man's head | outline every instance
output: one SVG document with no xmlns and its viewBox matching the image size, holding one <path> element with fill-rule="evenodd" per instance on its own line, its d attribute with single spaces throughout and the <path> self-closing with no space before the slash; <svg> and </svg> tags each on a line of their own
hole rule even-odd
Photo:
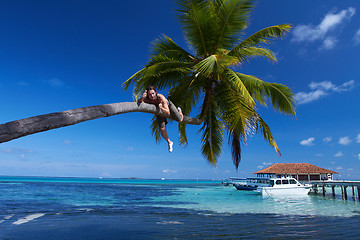
<svg viewBox="0 0 360 240">
<path fill-rule="evenodd" d="M 157 94 L 156 89 L 152 86 L 150 86 L 146 89 L 147 93 L 147 98 L 151 100 L 155 100 L 157 98 Z"/>
</svg>

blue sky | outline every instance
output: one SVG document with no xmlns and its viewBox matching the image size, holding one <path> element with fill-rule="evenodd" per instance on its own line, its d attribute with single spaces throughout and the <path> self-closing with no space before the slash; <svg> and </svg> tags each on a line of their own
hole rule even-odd
<svg viewBox="0 0 360 240">
<path fill-rule="evenodd" d="M 241 67 L 239 71 L 259 77 L 266 81 L 283 83 L 290 87 L 297 96 L 296 118 L 280 114 L 268 108 L 259 107 L 258 111 L 270 126 L 282 153 L 281 158 L 258 134 L 248 140 L 242 151 L 242 160 L 237 172 L 232 163 L 230 150 L 226 138 L 222 155 L 216 167 L 210 166 L 202 156 L 200 150 L 201 135 L 197 134 L 199 126 L 188 126 L 189 144 L 183 148 L 178 147 L 176 123 L 167 126 L 170 137 L 175 142 L 174 153 L 168 153 L 165 141 L 156 143 L 149 130 L 151 115 L 143 113 L 131 113 L 86 122 L 29 136 L 0 144 L 0 175 L 114 177 L 173 178 L 206 178 L 249 177 L 255 171 L 277 162 L 306 162 L 340 172 L 335 178 L 346 179 L 360 179 L 360 93 L 360 71 L 359 64 L 360 42 L 360 1 L 318 1 L 258 0 L 252 13 L 246 36 L 271 25 L 289 23 L 293 25 L 292 31 L 268 47 L 276 53 L 279 62 L 274 64 L 264 59 L 255 59 Z M 0 4 L 0 110 L 0 123 L 47 113 L 100 104 L 132 101 L 132 90 L 124 91 L 121 84 L 134 73 L 143 67 L 149 56 L 150 43 L 162 34 L 166 34 L 186 49 L 181 30 L 174 13 L 175 4 L 170 0 L 154 1 L 99 1 L 77 0 L 48 1 L 2 0 Z"/>
</svg>

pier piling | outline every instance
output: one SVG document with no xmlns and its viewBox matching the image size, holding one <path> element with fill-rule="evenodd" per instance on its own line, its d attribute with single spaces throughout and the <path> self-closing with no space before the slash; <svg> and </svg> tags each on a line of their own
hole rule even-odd
<svg viewBox="0 0 360 240">
<path fill-rule="evenodd" d="M 340 187 L 342 196 L 342 199 L 347 200 L 348 196 L 347 187 L 352 187 L 352 199 L 356 201 L 357 199 L 360 203 L 360 182 L 358 181 L 343 181 L 338 180 L 334 181 L 315 181 L 309 182 L 313 185 L 312 189 L 313 193 L 317 194 L 320 193 L 318 189 L 318 187 L 320 188 L 321 186 L 322 190 L 322 195 L 325 196 L 326 194 L 326 187 L 331 187 L 332 191 L 332 196 L 336 195 L 335 189 L 336 187 Z"/>
</svg>

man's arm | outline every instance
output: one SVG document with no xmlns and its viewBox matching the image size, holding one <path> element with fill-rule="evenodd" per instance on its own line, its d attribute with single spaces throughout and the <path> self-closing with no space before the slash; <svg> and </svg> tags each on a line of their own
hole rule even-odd
<svg viewBox="0 0 360 240">
<path fill-rule="evenodd" d="M 160 102 L 159 107 L 164 114 L 166 114 L 170 115 L 170 112 L 167 100 L 162 94 L 158 94 L 158 98 L 159 97 L 161 101 Z"/>
<path fill-rule="evenodd" d="M 143 93 L 141 98 L 139 99 L 138 100 L 139 103 L 146 102 L 144 101 L 147 95 L 147 90 L 145 90 L 144 93 Z"/>
</svg>

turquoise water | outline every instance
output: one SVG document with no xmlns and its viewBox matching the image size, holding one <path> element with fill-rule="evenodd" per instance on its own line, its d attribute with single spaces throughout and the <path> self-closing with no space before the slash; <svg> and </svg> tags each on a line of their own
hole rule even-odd
<svg viewBox="0 0 360 240">
<path fill-rule="evenodd" d="M 166 196 L 154 198 L 154 202 L 172 202 L 180 199 L 184 203 L 172 204 L 172 207 L 184 208 L 198 210 L 204 210 L 213 211 L 217 213 L 256 213 L 292 215 L 329 216 L 333 216 L 348 217 L 360 215 L 360 203 L 351 199 L 345 201 L 339 198 L 334 198 L 330 196 L 316 196 L 312 195 L 304 196 L 276 196 L 272 197 L 260 195 L 256 193 L 247 191 L 237 191 L 234 187 L 214 186 L 190 188 L 184 187 L 178 190 L 179 196 Z"/>
<path fill-rule="evenodd" d="M 340 232 L 344 237 L 355 239 L 360 233 L 357 227 L 360 222 L 360 203 L 349 196 L 349 200 L 343 200 L 339 197 L 309 195 L 300 198 L 284 197 L 267 197 L 251 192 L 237 190 L 233 187 L 222 186 L 221 181 L 203 180 L 163 180 L 117 179 L 65 178 L 12 177 L 0 177 L 0 239 L 177 239 L 279 239 L 293 237 L 300 239 L 313 239 L 325 237 L 336 240 Z M 291 222 L 291 226 L 286 225 Z"/>
</svg>

